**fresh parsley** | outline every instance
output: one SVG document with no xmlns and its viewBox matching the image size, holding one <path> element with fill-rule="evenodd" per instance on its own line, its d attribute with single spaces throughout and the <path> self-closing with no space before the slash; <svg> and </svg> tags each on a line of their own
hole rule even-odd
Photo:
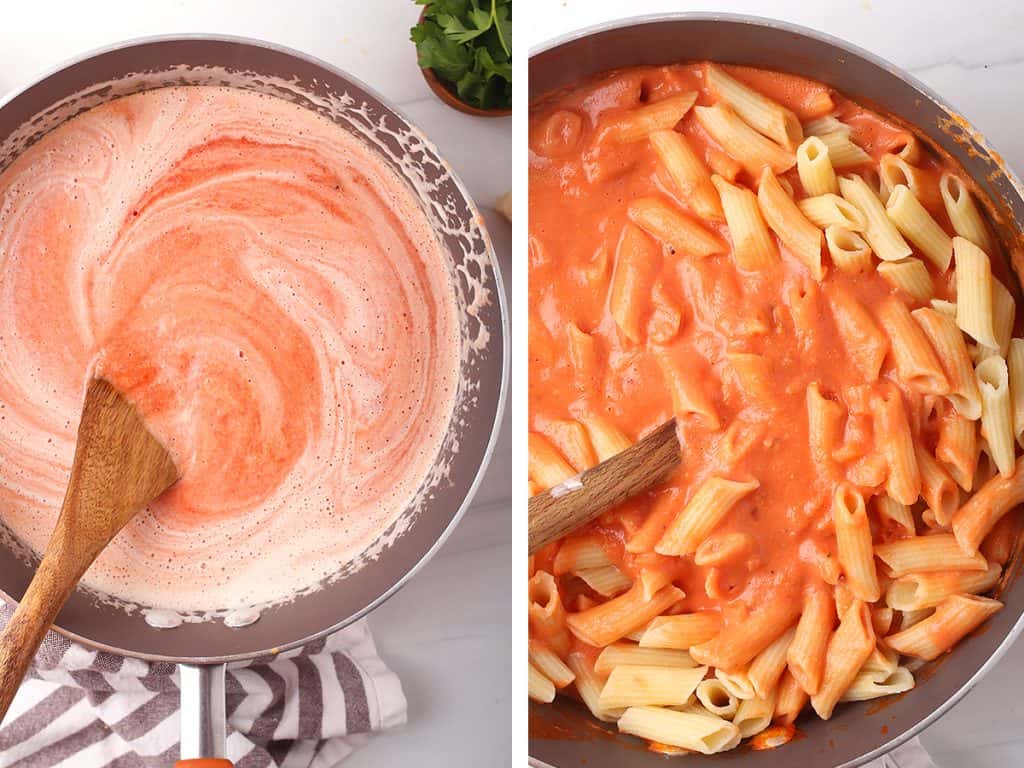
<svg viewBox="0 0 1024 768">
<path fill-rule="evenodd" d="M 511 107 L 512 52 L 512 0 L 415 0 L 416 4 L 428 6 L 421 22 L 411 29 L 411 38 L 417 47 L 419 67 L 433 69 L 436 76 L 451 86 L 461 101 L 472 106 L 485 109 L 506 109 Z"/>
</svg>

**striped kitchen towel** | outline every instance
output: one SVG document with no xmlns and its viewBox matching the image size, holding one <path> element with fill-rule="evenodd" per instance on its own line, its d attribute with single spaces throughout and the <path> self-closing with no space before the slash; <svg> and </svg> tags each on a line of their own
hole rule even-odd
<svg viewBox="0 0 1024 768">
<path fill-rule="evenodd" d="M 88 650 L 51 631 L 0 730 L 0 768 L 169 768 L 178 757 L 179 723 L 178 679 L 174 665 L 141 661 Z M 364 619 L 330 637 L 267 661 L 229 667 L 226 680 L 228 724 L 228 755 L 239 768 L 333 768 L 372 733 L 399 725 L 406 720 L 406 701 L 398 678 L 380 659 Z M 0 626 L 10 619 L 11 609 L 0 605 Z"/>
</svg>

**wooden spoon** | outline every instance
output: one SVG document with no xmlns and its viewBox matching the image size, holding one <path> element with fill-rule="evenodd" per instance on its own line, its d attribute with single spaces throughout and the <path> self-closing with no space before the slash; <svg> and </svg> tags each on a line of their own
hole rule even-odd
<svg viewBox="0 0 1024 768">
<path fill-rule="evenodd" d="M 676 422 L 673 418 L 624 451 L 545 492 L 531 497 L 529 501 L 529 554 L 533 553 L 545 544 L 562 537 L 591 521 L 610 508 L 666 479 L 681 464 L 681 450 L 676 431 Z"/>
<path fill-rule="evenodd" d="M 4 716 L 43 638 L 83 575 L 110 541 L 141 508 L 160 495 L 179 478 L 177 470 L 167 451 L 148 430 L 134 407 L 103 379 L 94 379 L 89 383 L 78 432 L 78 441 L 71 474 L 61 512 L 43 558 L 12 619 L 0 636 L 0 721 Z"/>
</svg>

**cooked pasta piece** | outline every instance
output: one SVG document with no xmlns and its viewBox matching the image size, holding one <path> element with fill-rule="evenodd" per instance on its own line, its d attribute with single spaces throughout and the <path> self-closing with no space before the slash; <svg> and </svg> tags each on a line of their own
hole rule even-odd
<svg viewBox="0 0 1024 768">
<path fill-rule="evenodd" d="M 710 534 L 698 547 L 694 555 L 694 563 L 699 566 L 723 566 L 740 564 L 747 557 L 757 549 L 757 543 L 751 535 L 743 532 L 727 532 Z"/>
<path fill-rule="evenodd" d="M 830 160 L 835 169 L 844 169 L 864 165 L 871 162 L 871 156 L 849 138 L 849 131 L 839 131 L 818 134 L 818 138 L 824 143 L 828 150 Z"/>
<path fill-rule="evenodd" d="M 960 570 L 969 571 L 983 571 L 988 567 L 984 558 L 977 554 L 966 554 L 952 534 L 936 534 L 902 539 L 874 545 L 874 553 L 886 566 L 889 576 L 896 578 L 915 573 L 940 572 Z M 954 531 L 956 524 L 954 515 Z"/>
<path fill-rule="evenodd" d="M 738 728 L 729 721 L 707 714 L 700 714 L 655 707 L 630 707 L 617 722 L 620 731 L 656 742 L 699 752 L 703 754 L 712 754 L 732 748 L 738 744 L 740 739 Z"/>
<path fill-rule="evenodd" d="M 1015 302 L 1011 293 L 1000 281 L 992 279 L 992 288 L 993 330 L 997 345 L 992 353 L 1001 355 L 1005 357 L 1008 351 L 1012 335 L 1016 310 Z"/>
<path fill-rule="evenodd" d="M 575 687 L 578 694 L 595 718 L 605 722 L 615 722 L 623 714 L 623 710 L 603 710 L 600 705 L 600 694 L 606 678 L 597 674 L 584 653 L 570 653 L 566 659 L 566 663 L 575 676 Z"/>
<path fill-rule="evenodd" d="M 957 571 L 910 574 L 894 580 L 889 586 L 885 596 L 887 605 L 899 611 L 913 611 L 936 606 L 952 595 L 959 594 L 977 594 L 987 592 L 995 586 L 1001 573 L 1001 567 L 995 563 L 990 563 L 985 571 Z"/>
<path fill-rule="evenodd" d="M 733 252 L 738 266 L 742 269 L 750 271 L 757 271 L 776 263 L 778 259 L 777 247 L 763 219 L 757 197 L 748 189 L 731 184 L 720 176 L 716 175 L 711 179 L 719 194 L 733 245 Z"/>
<path fill-rule="evenodd" d="M 721 425 L 716 406 L 705 390 L 702 377 L 695 375 L 692 370 L 684 370 L 673 357 L 661 351 L 656 351 L 656 359 L 672 397 L 674 413 L 678 418 L 693 415 L 701 418 L 708 428 L 717 430 Z"/>
<path fill-rule="evenodd" d="M 736 713 L 740 702 L 725 686 L 718 678 L 708 678 L 698 684 L 695 694 L 698 700 L 708 711 L 717 716 L 731 720 Z"/>
<path fill-rule="evenodd" d="M 919 308 L 910 313 L 921 327 L 942 364 L 947 376 L 950 386 L 946 396 L 956 409 L 957 413 L 969 420 L 978 420 L 981 416 L 981 398 L 976 378 L 963 335 L 953 319 L 931 308 Z"/>
<path fill-rule="evenodd" d="M 809 696 L 788 669 L 783 675 L 778 687 L 774 722 L 787 726 L 791 726 L 806 706 L 809 700 Z"/>
<path fill-rule="evenodd" d="M 644 600 L 641 583 L 634 583 L 630 590 L 619 596 L 587 610 L 569 615 L 564 622 L 570 631 L 582 640 L 592 646 L 602 648 L 646 624 L 684 596 L 684 592 L 673 586 L 667 586 L 650 600 Z"/>
<path fill-rule="evenodd" d="M 815 196 L 838 192 L 838 181 L 830 159 L 827 146 L 817 137 L 812 136 L 804 140 L 797 149 L 796 154 L 798 173 L 805 191 L 808 195 Z"/>
<path fill-rule="evenodd" d="M 948 216 L 957 235 L 969 241 L 986 253 L 993 253 L 994 243 L 988 229 L 971 195 L 963 181 L 954 174 L 947 172 L 941 176 L 939 187 L 942 199 Z"/>
<path fill-rule="evenodd" d="M 558 654 L 567 653 L 571 640 L 567 627 L 567 614 L 555 581 L 551 574 L 538 569 L 528 581 L 529 617 L 529 625 L 532 635 L 541 640 Z"/>
<path fill-rule="evenodd" d="M 766 168 L 761 175 L 758 190 L 758 199 L 763 216 L 768 225 L 792 253 L 806 265 L 815 279 L 819 281 L 823 278 L 823 270 L 821 258 L 822 232 L 806 218 L 792 199 L 781 187 L 777 178 L 770 168 Z"/>
<path fill-rule="evenodd" d="M 619 429 L 609 420 L 602 416 L 593 413 L 579 418 L 586 427 L 599 462 L 603 462 L 628 448 L 633 444 L 629 437 Z"/>
<path fill-rule="evenodd" d="M 921 260 L 911 257 L 897 261 L 880 263 L 877 268 L 878 273 L 895 289 L 900 290 L 919 304 L 925 304 L 932 298 L 934 290 L 932 280 L 927 268 Z"/>
<path fill-rule="evenodd" d="M 979 453 L 976 427 L 973 421 L 954 413 L 940 420 L 938 440 L 936 446 L 936 458 L 943 464 L 960 487 L 966 491 L 972 491 Z M 978 410 L 980 419 L 980 392 Z"/>
<path fill-rule="evenodd" d="M 699 218 L 707 220 L 722 220 L 723 210 L 717 193 L 711 182 L 711 174 L 706 166 L 681 133 L 673 130 L 662 130 L 650 134 L 649 139 L 654 150 L 677 192 L 685 203 Z"/>
<path fill-rule="evenodd" d="M 862 231 L 866 224 L 866 219 L 859 209 L 837 194 L 828 193 L 802 199 L 797 204 L 802 213 L 816 226 L 824 229 L 833 226 L 839 227 L 857 232 Z"/>
<path fill-rule="evenodd" d="M 776 599 L 770 600 L 752 610 L 745 621 L 733 624 L 724 624 L 720 632 L 713 638 L 689 649 L 692 657 L 699 663 L 715 667 L 720 670 L 732 672 L 741 668 L 783 634 L 795 623 L 800 612 L 800 605 L 779 595 Z"/>
<path fill-rule="evenodd" d="M 862 177 L 855 175 L 846 175 L 839 179 L 840 191 L 843 197 L 861 211 L 865 219 L 865 226 L 862 234 L 878 258 L 884 261 L 896 261 L 912 256 L 912 250 L 903 238 L 899 231 L 889 218 L 881 202 Z"/>
<path fill-rule="evenodd" d="M 921 477 L 921 495 L 928 506 L 928 511 L 932 512 L 938 526 L 948 529 L 953 515 L 959 507 L 960 495 L 956 484 L 950 475 L 922 445 L 917 444 L 915 454 Z"/>
<path fill-rule="evenodd" d="M 642 140 L 654 132 L 673 128 L 693 106 L 697 97 L 697 92 L 688 92 L 665 98 L 631 110 L 616 117 L 602 132 L 602 136 L 619 143 L 627 143 Z"/>
<path fill-rule="evenodd" d="M 900 184 L 894 188 L 886 206 L 887 214 L 903 235 L 913 243 L 942 273 L 947 270 L 952 259 L 952 239 L 932 217 L 913 192 L 906 186 Z"/>
<path fill-rule="evenodd" d="M 908 385 L 925 394 L 945 395 L 951 390 L 941 363 L 921 327 L 916 323 L 906 305 L 893 295 L 880 300 L 877 309 L 877 315 L 880 323 L 888 335 L 900 378 Z"/>
<path fill-rule="evenodd" d="M 813 382 L 808 386 L 806 395 L 808 426 L 808 440 L 811 459 L 816 464 L 822 476 L 833 477 L 838 476 L 838 464 L 833 455 L 840 441 L 844 416 L 844 409 L 839 403 L 824 397 L 817 382 Z"/>
<path fill-rule="evenodd" d="M 1013 415 L 1010 397 L 1008 369 L 1005 360 L 998 356 L 994 355 L 987 358 L 977 365 L 976 372 L 982 405 L 981 434 L 986 440 L 989 452 L 1000 472 L 1004 477 L 1012 475 L 1016 468 L 1015 459 L 1015 443 L 1013 431 Z"/>
<path fill-rule="evenodd" d="M 836 488 L 832 505 L 832 513 L 836 534 L 839 560 L 852 593 L 857 599 L 868 602 L 876 602 L 880 596 L 880 589 L 875 568 L 871 532 L 863 497 L 851 484 L 843 482 Z"/>
<path fill-rule="evenodd" d="M 655 270 L 660 261 L 660 255 L 653 241 L 635 225 L 627 223 L 622 232 L 616 249 L 614 270 L 609 293 L 609 307 L 620 334 L 633 343 L 641 343 L 643 339 L 643 325 L 646 318 Z"/>
<path fill-rule="evenodd" d="M 594 671 L 600 675 L 607 675 L 617 666 L 669 667 L 684 669 L 691 669 L 698 666 L 685 650 L 646 648 L 629 642 L 615 642 L 603 649 L 594 663 Z"/>
<path fill-rule="evenodd" d="M 612 565 L 607 553 L 597 537 L 584 535 L 575 535 L 563 539 L 553 562 L 553 574 L 558 575 L 590 569 L 596 569 Z"/>
<path fill-rule="evenodd" d="M 1007 360 L 1010 389 L 1014 436 L 1019 446 L 1024 447 L 1024 339 L 1013 338 L 1008 346 Z"/>
<path fill-rule="evenodd" d="M 638 641 L 640 646 L 646 648 L 680 649 L 685 650 L 695 645 L 706 642 L 718 634 L 721 627 L 721 617 L 718 612 L 702 611 L 694 613 L 655 617 Z"/>
<path fill-rule="evenodd" d="M 530 478 L 543 490 L 551 488 L 576 475 L 576 472 L 544 436 L 538 433 L 531 432 L 528 441 L 528 461 Z"/>
<path fill-rule="evenodd" d="M 867 243 L 860 235 L 853 231 L 836 225 L 830 225 L 825 230 L 826 242 L 832 262 L 839 270 L 853 274 L 857 274 L 869 271 L 873 263 L 872 251 Z"/>
<path fill-rule="evenodd" d="M 977 553 L 982 541 L 1001 517 L 1024 501 L 1024 456 L 1016 460 L 1016 471 L 1010 476 L 999 475 L 988 480 L 955 514 L 953 520 L 953 532 L 959 545 L 965 553 L 970 553 L 976 558 L 983 560 Z M 947 564 L 947 569 L 956 570 L 955 566 Z"/>
<path fill-rule="evenodd" d="M 867 605 L 860 601 L 855 601 L 842 616 L 839 627 L 829 640 L 822 686 L 811 698 L 812 707 L 822 719 L 829 720 L 835 706 L 856 678 L 861 667 L 875 647 L 875 638 Z"/>
<path fill-rule="evenodd" d="M 656 553 L 663 555 L 681 556 L 694 553 L 699 545 L 714 529 L 738 502 L 758 488 L 759 484 L 756 480 L 744 481 L 733 481 L 713 476 L 704 482 L 669 526 L 655 548 Z"/>
<path fill-rule="evenodd" d="M 885 202 L 891 202 L 892 196 L 896 188 L 900 186 L 906 187 L 916 199 L 929 206 L 938 202 L 938 194 L 931 185 L 932 179 L 927 172 L 911 164 L 895 154 L 888 153 L 879 158 L 878 169 L 880 183 L 881 199 Z"/>
<path fill-rule="evenodd" d="M 542 675 L 546 678 L 557 688 L 563 688 L 574 682 L 575 676 L 571 670 L 553 650 L 541 642 L 531 639 L 528 646 L 530 664 Z"/>
<path fill-rule="evenodd" d="M 583 569 L 576 572 L 576 576 L 583 580 L 589 587 L 599 594 L 606 597 L 613 597 L 629 589 L 633 585 L 633 580 L 614 565 L 610 565 L 591 569 Z"/>
<path fill-rule="evenodd" d="M 747 673 L 756 696 L 766 700 L 775 689 L 786 667 L 788 650 L 795 636 L 795 626 L 782 635 L 757 655 L 751 663 Z"/>
<path fill-rule="evenodd" d="M 793 112 L 742 83 L 728 74 L 720 67 L 709 63 L 706 67 L 707 83 L 714 93 L 734 110 L 746 123 L 765 136 L 790 150 L 795 150 L 804 138 L 801 124 Z"/>
<path fill-rule="evenodd" d="M 862 701 L 874 699 L 890 695 L 904 693 L 912 689 L 915 683 L 912 673 L 905 667 L 897 667 L 892 673 L 885 677 L 880 679 L 870 674 L 859 673 L 839 701 Z"/>
<path fill-rule="evenodd" d="M 770 725 L 774 714 L 776 702 L 776 696 L 774 691 L 766 698 L 757 697 L 741 701 L 732 722 L 739 730 L 740 738 L 747 738 L 762 732 Z"/>
<path fill-rule="evenodd" d="M 700 124 L 725 151 L 739 162 L 747 172 L 756 177 L 760 175 L 763 168 L 767 167 L 776 173 L 782 173 L 792 168 L 796 161 L 794 153 L 758 133 L 739 117 L 734 110 L 724 103 L 719 103 L 712 106 L 694 108 L 694 112 Z"/>
<path fill-rule="evenodd" d="M 732 672 L 727 672 L 722 669 L 716 669 L 714 674 L 733 695 L 740 700 L 747 700 L 755 697 L 755 693 L 753 684 L 746 671 L 739 670 Z"/>
<path fill-rule="evenodd" d="M 683 705 L 688 701 L 707 672 L 707 667 L 684 668 L 657 666 L 617 665 L 611 669 L 609 676 L 600 694 L 599 705 L 605 711 L 634 706 L 664 706 Z"/>
<path fill-rule="evenodd" d="M 978 343 L 997 350 L 999 345 L 995 333 L 993 307 L 993 281 L 989 258 L 984 251 L 963 237 L 954 237 L 953 242 L 954 248 L 957 301 L 957 325 Z"/>
<path fill-rule="evenodd" d="M 931 661 L 949 649 L 1003 607 L 1002 603 L 993 599 L 971 595 L 952 595 L 939 604 L 932 615 L 909 628 L 886 638 L 886 643 L 899 653 Z"/>
<path fill-rule="evenodd" d="M 541 431 L 565 458 L 576 472 L 581 472 L 596 465 L 598 461 L 588 434 L 585 427 L 577 420 L 553 420 L 545 424 Z"/>
<path fill-rule="evenodd" d="M 698 257 L 704 257 L 724 252 L 725 248 L 716 236 L 695 221 L 676 209 L 661 198 L 651 196 L 638 199 L 630 203 L 628 210 L 631 221 L 666 246 L 674 253 L 691 254 Z"/>
<path fill-rule="evenodd" d="M 552 681 L 545 677 L 531 662 L 528 666 L 529 673 L 528 676 L 528 694 L 531 699 L 544 703 L 549 703 L 553 701 L 555 697 L 555 687 Z"/>
<path fill-rule="evenodd" d="M 880 521 L 884 524 L 894 526 L 902 535 L 909 536 L 915 535 L 915 523 L 909 506 L 901 503 L 885 495 L 875 497 L 874 507 Z"/>
<path fill-rule="evenodd" d="M 889 469 L 888 476 L 885 480 L 886 494 L 900 503 L 913 504 L 920 495 L 921 483 L 920 471 L 917 465 L 913 438 L 900 395 L 893 385 L 883 387 L 874 400 L 872 410 L 873 426 L 877 450 L 884 456 Z"/>
</svg>

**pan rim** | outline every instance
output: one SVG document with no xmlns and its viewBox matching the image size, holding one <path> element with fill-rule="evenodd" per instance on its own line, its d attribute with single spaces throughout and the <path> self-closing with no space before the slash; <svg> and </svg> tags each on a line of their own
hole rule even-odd
<svg viewBox="0 0 1024 768">
<path fill-rule="evenodd" d="M 879 56 L 850 42 L 818 30 L 778 19 L 747 14 L 708 12 L 661 12 L 613 19 L 568 32 L 531 47 L 528 53 L 528 67 L 535 57 L 565 45 L 610 31 L 659 23 L 687 21 L 724 22 L 773 29 L 821 42 L 841 52 L 856 56 L 896 77 L 947 112 L 960 116 L 971 138 L 1002 172 L 1019 196 L 1024 200 L 1024 185 L 1015 172 L 1004 163 L 995 160 L 1000 154 L 984 135 L 954 106 L 913 75 Z M 966 696 L 995 666 L 1024 631 L 1024 610 L 987 659 L 971 674 L 969 678 L 944 701 L 915 724 L 866 753 L 839 765 L 835 768 L 857 768 L 899 747 L 935 723 Z M 528 754 L 530 765 L 539 768 L 558 768 Z M 531 747 L 535 740 L 532 736 L 529 740 Z M 543 93 L 529 99 L 530 103 Z"/>
<path fill-rule="evenodd" d="M 421 571 L 447 541 L 472 504 L 493 457 L 508 400 L 510 343 L 510 321 L 503 276 L 484 218 L 464 182 L 445 157 L 437 155 L 466 203 L 469 217 L 477 223 L 492 272 L 500 317 L 501 344 L 500 376 L 496 407 L 487 442 L 472 480 L 461 502 L 442 532 L 412 566 L 386 590 L 359 610 L 311 634 L 274 647 L 251 652 L 213 656 L 179 656 L 138 652 L 95 641 L 55 624 L 51 629 L 70 641 L 94 650 L 145 661 L 193 665 L 215 665 L 249 661 L 261 657 L 276 656 L 333 634 L 363 618 L 394 595 Z M 254 37 L 209 33 L 172 33 L 136 37 L 91 49 L 66 59 L 13 89 L 0 100 L 0 111 L 20 96 L 53 76 L 108 53 L 154 44 L 174 44 L 194 41 L 220 43 L 265 49 L 294 58 L 319 68 L 361 89 L 423 136 L 428 135 L 389 99 L 349 72 L 317 57 L 294 48 Z M 0 598 L 13 606 L 19 603 L 0 587 Z"/>
</svg>

